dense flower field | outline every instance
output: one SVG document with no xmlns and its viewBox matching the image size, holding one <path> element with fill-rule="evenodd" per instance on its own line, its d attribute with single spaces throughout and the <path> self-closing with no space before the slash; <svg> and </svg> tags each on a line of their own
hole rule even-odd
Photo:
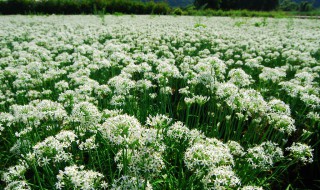
<svg viewBox="0 0 320 190">
<path fill-rule="evenodd" d="M 316 166 L 319 160 L 320 98 L 320 20 L 221 18 L 152 16 L 0 16 L 0 159 L 1 189 L 160 189 L 283 189 L 299 178 L 301 168 L 312 165 Z M 287 179 L 293 171 L 298 175 L 294 178 Z"/>
</svg>

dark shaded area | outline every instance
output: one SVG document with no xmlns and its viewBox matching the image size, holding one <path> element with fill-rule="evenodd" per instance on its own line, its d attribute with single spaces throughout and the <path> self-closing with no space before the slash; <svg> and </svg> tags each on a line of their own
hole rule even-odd
<svg viewBox="0 0 320 190">
<path fill-rule="evenodd" d="M 270 17 L 282 17 L 283 11 L 296 12 L 292 14 L 300 15 L 301 14 L 310 16 L 319 15 L 319 11 L 314 13 L 314 5 L 320 5 L 320 0 L 307 1 L 279 0 L 205 0 L 45 0 L 41 0 L 37 1 L 33 0 L 4 0 L 0 2 L 0 14 L 113 14 L 117 13 L 128 14 L 152 14 L 165 15 L 169 14 L 180 15 L 191 15 L 214 16 L 236 16 L 253 17 L 257 16 Z"/>
<path fill-rule="evenodd" d="M 291 0 L 297 3 L 306 2 L 312 3 L 314 7 L 320 7 L 320 0 Z"/>
<path fill-rule="evenodd" d="M 195 0 L 194 2 L 194 6 L 199 9 L 209 8 L 210 9 L 234 10 L 240 10 L 247 9 L 245 10 L 266 11 L 276 10 L 293 11 L 299 11 L 304 12 L 313 10 L 316 7 L 320 6 L 320 0 L 258 0 L 260 1 L 254 0 Z"/>
<path fill-rule="evenodd" d="M 229 10 L 244 9 L 251 10 L 268 11 L 273 10 L 277 8 L 279 4 L 279 0 L 258 0 L 260 1 L 254 0 L 195 0 L 194 5 L 199 8 L 204 6 L 207 8 L 218 9 Z"/>
<path fill-rule="evenodd" d="M 189 5 L 193 4 L 194 0 L 140 0 L 143 2 L 148 2 L 152 1 L 157 2 L 167 2 L 170 6 L 175 7 L 185 7 Z"/>
<path fill-rule="evenodd" d="M 54 0 L 44 1 L 22 0 L 10 0 L 6 1 L 0 2 L 0 14 L 28 14 L 32 13 L 55 14 L 87 14 L 106 13 L 110 13 L 112 14 L 117 12 L 127 14 L 168 14 L 170 10 L 170 6 L 164 2 L 150 2 L 144 3 L 140 1 L 122 0 Z"/>
</svg>

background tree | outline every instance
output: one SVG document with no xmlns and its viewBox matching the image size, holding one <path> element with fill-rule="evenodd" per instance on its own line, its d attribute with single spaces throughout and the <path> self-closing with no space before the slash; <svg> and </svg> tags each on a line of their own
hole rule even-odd
<svg viewBox="0 0 320 190">
<path fill-rule="evenodd" d="M 241 7 L 241 3 L 240 0 L 223 0 L 221 3 L 221 5 L 222 9 L 227 10 L 232 10 L 239 9 Z"/>
<path fill-rule="evenodd" d="M 313 4 L 310 2 L 306 1 L 302 1 L 299 6 L 299 11 L 304 12 L 311 11 L 313 8 Z"/>
<path fill-rule="evenodd" d="M 294 11 L 298 10 L 299 5 L 297 4 L 299 3 L 294 2 L 291 0 L 285 0 L 281 2 L 280 3 L 279 8 L 284 11 Z"/>
<path fill-rule="evenodd" d="M 272 10 L 277 8 L 279 4 L 279 0 L 258 0 L 260 1 L 254 0 L 195 0 L 194 5 L 198 8 L 205 6 L 206 8 L 217 9 L 229 10 L 234 9 L 234 10 L 239 9 L 258 10 Z"/>
<path fill-rule="evenodd" d="M 196 8 L 200 8 L 205 6 L 205 8 L 218 9 L 222 8 L 220 7 L 221 5 L 222 0 L 195 0 L 194 3 L 194 4 Z"/>
</svg>

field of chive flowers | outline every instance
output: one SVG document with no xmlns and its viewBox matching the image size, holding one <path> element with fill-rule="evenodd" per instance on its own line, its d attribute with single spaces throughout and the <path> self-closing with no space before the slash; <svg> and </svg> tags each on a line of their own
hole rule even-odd
<svg viewBox="0 0 320 190">
<path fill-rule="evenodd" d="M 172 189 L 238 189 L 249 190 L 272 189 L 289 189 L 295 184 L 302 185 L 305 179 L 304 168 L 318 170 L 319 159 L 320 109 L 320 20 L 241 18 L 222 18 L 154 16 L 0 16 L 0 174 L 1 178 L 0 189 L 10 190 L 37 189 L 81 189 L 85 190 L 100 189 L 122 190 L 141 189 L 155 190 Z M 308 173 L 314 175 L 313 170 Z"/>
</svg>

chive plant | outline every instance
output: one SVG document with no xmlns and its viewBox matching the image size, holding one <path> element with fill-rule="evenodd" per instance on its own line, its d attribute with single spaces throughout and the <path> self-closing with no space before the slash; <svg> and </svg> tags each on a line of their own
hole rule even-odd
<svg viewBox="0 0 320 190">
<path fill-rule="evenodd" d="M 318 168 L 319 157 L 320 101 L 319 73 L 320 67 L 318 58 L 320 33 L 317 20 L 295 20 L 286 31 L 287 19 L 267 19 L 260 27 L 255 26 L 259 19 L 247 19 L 240 25 L 232 18 L 201 18 L 201 26 L 189 17 L 162 16 L 151 18 L 147 16 L 129 17 L 105 16 L 103 24 L 96 16 L 53 16 L 10 16 L 0 17 L 0 49 L 0 169 L 1 179 L 0 188 L 7 189 L 246 189 L 283 189 L 298 185 L 294 183 L 299 178 L 289 179 L 284 176 L 294 172 L 303 172 L 304 167 Z M 320 174 L 315 172 L 315 178 Z"/>
</svg>

